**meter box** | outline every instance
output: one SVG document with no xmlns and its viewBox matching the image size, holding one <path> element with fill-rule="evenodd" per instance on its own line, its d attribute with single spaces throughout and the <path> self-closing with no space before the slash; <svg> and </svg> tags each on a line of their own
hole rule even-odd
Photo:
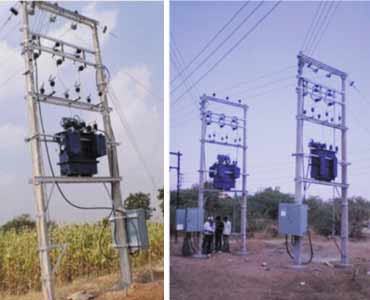
<svg viewBox="0 0 370 300">
<path fill-rule="evenodd" d="M 134 253 L 140 250 L 147 250 L 149 247 L 149 242 L 146 221 L 146 213 L 144 209 L 133 209 L 131 210 L 126 210 L 124 219 L 125 223 L 127 242 L 128 248 L 130 253 Z M 116 220 L 121 217 L 115 216 L 117 217 L 111 217 L 110 220 L 113 224 L 112 229 L 113 242 L 113 246 L 117 248 L 119 247 L 123 247 L 123 245 L 117 245 L 116 242 L 117 241 Z"/>
<path fill-rule="evenodd" d="M 130 252 L 134 252 L 141 249 L 146 250 L 149 248 L 149 242 L 147 229 L 146 218 L 146 213 L 144 209 L 134 209 L 132 210 L 126 210 L 126 216 L 125 221 L 126 225 L 127 239 L 128 245 Z"/>
<path fill-rule="evenodd" d="M 202 232 L 203 230 L 204 216 L 204 211 L 203 209 L 195 208 L 182 208 L 180 209 L 176 209 L 176 230 L 180 231 L 191 232 Z"/>
<path fill-rule="evenodd" d="M 302 204 L 282 203 L 279 206 L 279 232 L 282 234 L 287 235 L 304 236 L 307 231 L 307 221 L 308 209 L 307 205 Z"/>
</svg>

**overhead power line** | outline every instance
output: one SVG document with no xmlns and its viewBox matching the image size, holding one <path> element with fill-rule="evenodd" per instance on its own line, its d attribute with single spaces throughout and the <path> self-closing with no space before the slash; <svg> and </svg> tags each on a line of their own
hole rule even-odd
<svg viewBox="0 0 370 300">
<path fill-rule="evenodd" d="M 185 79 L 188 79 L 190 77 L 197 71 L 215 54 L 227 41 L 231 39 L 240 28 L 248 21 L 263 4 L 262 0 L 236 27 L 232 30 L 230 34 L 217 45 L 210 53 L 186 76 L 185 75 Z M 183 85 L 184 81 L 182 81 L 175 87 L 171 90 L 171 94 L 173 93 L 177 90 Z"/>
<path fill-rule="evenodd" d="M 317 41 L 318 38 L 323 31 L 323 30 L 325 27 L 325 23 L 331 20 L 330 19 L 329 13 L 330 14 L 334 4 L 334 1 L 332 1 L 326 6 L 328 6 L 326 11 L 325 14 L 322 19 L 320 24 L 317 25 L 317 29 L 316 33 L 313 37 L 308 49 L 308 53 L 313 54 L 313 50 Z"/>
<path fill-rule="evenodd" d="M 281 0 L 277 2 L 276 2 L 271 9 L 258 20 L 256 24 L 241 37 L 225 54 L 210 67 L 203 75 L 196 80 L 196 82 L 183 93 L 178 97 L 175 99 L 173 103 L 175 103 L 185 96 L 189 91 L 190 91 L 211 72 L 230 54 L 260 25 L 278 6 L 281 2 Z"/>
<path fill-rule="evenodd" d="M 315 12 L 314 17 L 312 20 L 312 21 L 306 34 L 302 45 L 301 48 L 304 51 L 306 49 L 306 45 L 308 41 L 308 38 L 312 33 L 313 28 L 316 20 L 319 14 L 321 8 L 324 1 L 320 1 Z"/>
<path fill-rule="evenodd" d="M 331 14 L 327 19 L 327 22 L 321 33 L 320 37 L 318 38 L 317 42 L 313 47 L 312 51 L 312 55 L 316 52 L 317 48 L 326 32 L 332 20 L 333 19 L 336 12 L 341 3 L 341 2 L 338 1 Z"/>
<path fill-rule="evenodd" d="M 231 17 L 221 28 L 204 46 L 198 53 L 198 54 L 193 57 L 194 58 L 189 61 L 189 63 L 185 65 L 183 69 L 179 71 L 179 72 L 171 81 L 171 83 L 175 82 L 198 58 L 202 55 L 217 38 L 234 20 L 239 14 L 248 4 L 251 1 L 246 1 Z"/>
</svg>

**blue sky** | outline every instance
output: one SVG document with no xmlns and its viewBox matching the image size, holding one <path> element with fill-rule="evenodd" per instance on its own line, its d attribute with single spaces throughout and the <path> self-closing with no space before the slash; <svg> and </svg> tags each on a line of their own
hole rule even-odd
<svg viewBox="0 0 370 300">
<path fill-rule="evenodd" d="M 107 24 L 109 34 L 100 33 L 103 61 L 111 71 L 111 85 L 118 99 L 118 104 L 121 109 L 143 159 L 139 159 L 126 130 L 122 126 L 117 111 L 112 113 L 112 121 L 117 140 L 121 143 L 119 150 L 119 158 L 121 174 L 123 178 L 122 189 L 124 197 L 133 192 L 152 193 L 163 185 L 163 6 L 161 2 L 64 2 L 63 6 L 80 12 L 97 19 L 103 26 Z M 21 74 L 24 69 L 23 59 L 20 54 L 21 35 L 18 31 L 20 16 L 12 18 L 8 25 L 0 32 L 0 83 L 2 91 L 0 102 L 1 116 L 0 127 L 1 151 L 0 182 L 0 191 L 3 201 L 7 201 L 0 214 L 0 223 L 22 213 L 34 213 L 34 203 L 32 188 L 28 181 L 31 176 L 31 159 L 29 146 L 22 141 L 28 135 L 26 107 L 24 100 L 24 79 Z M 75 65 L 66 62 L 57 70 L 53 59 L 48 54 L 42 54 L 38 62 L 40 67 L 40 83 L 44 83 L 48 88 L 48 77 L 52 75 L 57 77 L 56 91 L 61 94 L 68 88 L 73 94 L 73 85 L 79 80 Z M 40 30 L 45 34 L 52 35 L 91 48 L 91 41 L 82 25 L 76 32 L 67 29 L 71 26 L 57 18 L 56 24 L 49 24 L 47 15 L 41 16 L 37 14 L 30 19 L 34 30 Z M 84 212 L 76 210 L 66 205 L 56 192 L 51 203 L 51 218 L 61 222 L 93 220 L 107 212 Z M 109 200 L 102 186 L 90 186 L 66 187 L 65 190 L 71 200 L 82 205 L 107 205 Z M 61 117 L 73 115 L 76 111 L 44 106 L 45 121 L 50 134 L 60 131 L 59 122 Z M 88 67 L 80 76 L 83 99 L 90 94 L 95 100 L 94 71 Z M 0 19 L 5 21 L 9 14 L 9 9 L 13 3 L 3 1 L 0 6 Z M 99 115 L 84 112 L 79 115 L 88 122 L 101 122 Z M 106 159 L 102 159 L 99 165 L 100 175 L 106 174 Z M 53 162 L 57 163 L 57 148 L 52 145 Z"/>
<path fill-rule="evenodd" d="M 291 154 L 295 151 L 296 77 L 297 54 L 301 50 L 307 32 L 314 17 L 319 1 L 281 2 L 273 13 L 225 59 L 186 96 L 177 100 L 186 88 L 183 86 L 171 95 L 171 126 L 170 141 L 171 151 L 183 151 L 183 186 L 187 187 L 198 181 L 200 124 L 199 117 L 199 94 L 216 92 L 219 97 L 241 99 L 249 105 L 248 120 L 248 190 L 253 193 L 267 186 L 278 186 L 284 192 L 294 192 L 294 159 Z M 362 96 L 352 88 L 347 87 L 348 118 L 348 160 L 353 163 L 349 168 L 349 195 L 361 195 L 370 199 L 370 192 L 368 185 L 370 174 L 370 126 L 368 122 L 370 114 L 370 91 L 368 70 L 370 66 L 370 41 L 367 30 L 370 25 L 370 2 L 350 2 L 346 1 L 339 4 L 315 52 L 314 57 L 348 73 L 350 80 L 354 80 Z M 241 6 L 243 2 L 171 2 L 171 48 L 178 52 L 172 56 L 171 77 L 174 78 L 181 67 L 177 68 L 180 52 L 185 66 Z M 193 82 L 209 69 L 216 60 L 256 23 L 257 18 L 273 6 L 276 2 L 267 2 L 262 5 L 253 18 L 246 22 L 234 36 L 202 67 L 190 77 Z M 333 142 L 333 132 L 307 125 L 305 133 L 305 146 L 310 138 L 329 143 Z M 257 6 L 257 1 L 247 5 L 225 32 L 223 32 L 206 52 L 207 54 L 222 41 L 241 20 Z M 217 153 L 226 153 L 241 160 L 241 153 L 237 155 L 234 150 L 218 148 L 208 148 L 207 155 L 208 166 L 215 161 Z M 331 188 L 312 186 L 307 194 L 330 198 L 333 192 Z M 323 73 L 313 74 L 308 76 L 329 81 Z M 175 187 L 175 179 L 174 172 L 171 176 L 171 188 Z M 192 67 L 197 64 L 207 55 L 203 54 Z M 171 88 L 178 85 L 182 79 L 177 79 Z M 339 134 L 335 138 L 339 142 Z"/>
</svg>

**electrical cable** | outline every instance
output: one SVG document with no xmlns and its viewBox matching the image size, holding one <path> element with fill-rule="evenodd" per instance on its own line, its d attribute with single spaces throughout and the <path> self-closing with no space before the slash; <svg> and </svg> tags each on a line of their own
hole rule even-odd
<svg viewBox="0 0 370 300">
<path fill-rule="evenodd" d="M 327 22 L 324 28 L 322 29 L 321 34 L 316 43 L 313 47 L 312 52 L 312 54 L 313 56 L 317 49 L 317 48 L 326 32 L 337 10 L 341 3 L 342 2 L 338 1 L 331 14 L 328 18 Z"/>
<path fill-rule="evenodd" d="M 314 253 L 312 241 L 310 229 L 309 231 L 308 229 L 307 234 L 308 238 L 310 247 L 310 256 L 308 260 L 304 262 L 301 263 L 304 265 L 306 265 L 311 263 L 313 259 L 314 255 Z M 289 248 L 288 237 L 288 235 L 285 235 L 285 242 L 286 250 L 290 258 L 294 260 L 295 258 L 293 254 L 291 252 Z M 294 246 L 294 242 L 292 240 L 291 242 L 292 246 Z"/>
<path fill-rule="evenodd" d="M 329 23 L 330 23 L 332 16 L 332 14 L 335 10 L 335 6 L 334 9 L 331 13 L 331 9 L 333 8 L 334 2 L 335 1 L 330 1 L 332 2 L 328 5 L 328 9 L 319 28 L 319 29 L 313 39 L 309 50 L 309 52 L 312 56 L 314 54 L 314 50 L 318 45 L 318 39 L 321 40 L 321 37 L 324 35 Z M 330 16 L 328 15 L 331 14 Z"/>
<path fill-rule="evenodd" d="M 232 38 L 237 31 L 248 21 L 263 4 L 262 0 L 242 21 L 242 22 L 233 29 L 230 34 L 217 45 L 210 53 L 189 73 L 185 76 L 184 80 L 189 78 L 198 70 L 216 53 L 228 40 Z M 172 89 L 171 90 L 170 94 L 173 94 L 176 90 L 182 86 L 184 81 L 182 81 L 182 82 Z"/>
<path fill-rule="evenodd" d="M 316 20 L 320 11 L 322 5 L 324 1 L 320 1 L 316 10 L 308 31 L 307 32 L 304 39 L 303 43 L 301 47 L 301 48 L 304 52 L 306 48 L 306 44 L 308 41 L 308 35 L 309 37 L 312 33 L 313 28 Z"/>
<path fill-rule="evenodd" d="M 179 71 L 177 75 L 171 80 L 171 84 L 177 80 L 194 62 L 195 61 L 204 53 L 204 51 L 208 49 L 208 48 L 216 39 L 233 21 L 239 14 L 249 3 L 251 1 L 246 1 L 232 16 L 221 28 L 205 45 L 198 53 L 198 54 L 193 57 L 194 58 L 189 61 L 189 63 L 185 65 L 183 69 Z"/>
<path fill-rule="evenodd" d="M 256 24 L 239 39 L 227 52 L 222 55 L 220 59 L 217 60 L 215 64 L 214 64 L 200 77 L 196 80 L 195 84 L 194 84 L 182 94 L 173 101 L 173 105 L 174 104 L 184 97 L 187 93 L 191 90 L 211 72 L 230 54 L 260 25 L 280 4 L 282 0 L 278 0 L 271 9 L 258 20 Z"/>
</svg>

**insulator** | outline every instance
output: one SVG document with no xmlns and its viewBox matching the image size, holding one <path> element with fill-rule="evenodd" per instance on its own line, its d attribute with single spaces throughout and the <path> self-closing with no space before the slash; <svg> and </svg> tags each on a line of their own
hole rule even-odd
<svg viewBox="0 0 370 300">
<path fill-rule="evenodd" d="M 85 69 L 85 66 L 84 65 L 80 65 L 78 68 L 78 71 L 81 72 Z"/>
<path fill-rule="evenodd" d="M 64 60 L 61 58 L 60 58 L 56 60 L 56 64 L 57 66 L 62 65 L 62 64 Z"/>
<path fill-rule="evenodd" d="M 67 92 L 65 92 L 64 95 L 66 99 L 69 99 L 69 93 Z"/>
<path fill-rule="evenodd" d="M 221 114 L 219 118 L 219 124 L 220 128 L 223 128 L 225 125 L 225 115 L 223 114 Z"/>
<path fill-rule="evenodd" d="M 312 70 L 314 71 L 312 72 L 317 73 L 319 70 L 319 68 L 317 68 Z"/>
<path fill-rule="evenodd" d="M 93 125 L 93 129 L 96 130 L 98 130 L 98 126 L 97 123 L 94 123 Z"/>
<path fill-rule="evenodd" d="M 11 13 L 16 16 L 18 15 L 18 10 L 13 7 L 11 7 L 10 10 Z"/>
<path fill-rule="evenodd" d="M 107 26 L 104 26 L 102 31 L 104 35 L 107 31 Z"/>
<path fill-rule="evenodd" d="M 45 92 L 44 84 L 42 84 L 40 88 L 40 93 L 42 94 L 46 93 Z"/>
<path fill-rule="evenodd" d="M 329 119 L 331 120 L 332 123 L 334 120 L 334 118 Z"/>
<path fill-rule="evenodd" d="M 76 93 L 80 93 L 81 89 L 80 88 L 80 84 L 76 83 L 75 84 L 75 91 Z"/>
<path fill-rule="evenodd" d="M 228 140 L 228 136 L 226 134 L 225 139 Z"/>
<path fill-rule="evenodd" d="M 313 106 L 311 109 L 311 112 L 314 112 L 315 110 Z"/>
<path fill-rule="evenodd" d="M 89 95 L 86 99 L 87 103 L 91 103 L 91 96 Z"/>
<path fill-rule="evenodd" d="M 240 98 L 238 101 L 239 105 L 242 101 Z"/>
<path fill-rule="evenodd" d="M 330 106 L 328 107 L 333 106 L 334 102 L 328 102 L 328 104 L 326 105 Z"/>
<path fill-rule="evenodd" d="M 98 93 L 99 98 L 100 96 L 101 98 L 103 94 L 100 90 Z"/>
<path fill-rule="evenodd" d="M 226 100 L 229 100 L 229 97 L 227 95 Z"/>
<path fill-rule="evenodd" d="M 215 97 L 216 95 L 216 93 L 213 93 L 212 96 Z"/>
<path fill-rule="evenodd" d="M 239 142 L 241 142 L 241 138 L 239 138 Z"/>
<path fill-rule="evenodd" d="M 341 116 L 338 116 L 338 120 L 340 121 L 342 119 Z"/>
<path fill-rule="evenodd" d="M 331 78 L 332 74 L 330 73 L 326 74 L 327 79 L 328 78 Z"/>
<path fill-rule="evenodd" d="M 56 15 L 51 15 L 49 19 L 49 20 L 51 23 L 55 23 L 56 21 L 56 17 L 57 19 Z"/>
<path fill-rule="evenodd" d="M 338 152 L 339 148 L 338 146 L 335 146 L 335 151 Z"/>
<path fill-rule="evenodd" d="M 329 147 L 329 150 L 333 150 L 333 146 L 331 144 Z"/>
<path fill-rule="evenodd" d="M 51 87 L 55 87 L 55 77 L 54 79 L 51 75 L 49 78 L 49 83 Z"/>
<path fill-rule="evenodd" d="M 33 53 L 33 57 L 35 60 L 39 58 L 40 54 L 41 53 L 35 52 Z"/>
<path fill-rule="evenodd" d="M 78 29 L 77 28 L 77 23 L 72 23 L 71 25 L 71 29 L 74 30 Z"/>
<path fill-rule="evenodd" d="M 321 114 L 319 114 L 317 116 L 319 120 L 321 118 Z"/>
<path fill-rule="evenodd" d="M 303 110 L 303 114 L 306 114 L 308 112 L 305 110 Z"/>
<path fill-rule="evenodd" d="M 355 82 L 353 81 L 351 81 L 349 85 L 352 87 L 354 86 Z"/>
<path fill-rule="evenodd" d="M 234 143 L 238 142 L 237 141 L 237 139 L 234 139 Z"/>
<path fill-rule="evenodd" d="M 232 117 L 231 124 L 232 130 L 236 130 L 238 127 L 238 121 L 237 117 L 233 116 L 235 117 Z"/>
<path fill-rule="evenodd" d="M 60 47 L 60 43 L 58 42 L 56 42 L 54 46 L 54 48 L 56 48 Z"/>
<path fill-rule="evenodd" d="M 213 136 L 210 134 L 207 136 L 210 138 Z"/>
<path fill-rule="evenodd" d="M 328 111 L 327 113 L 326 111 L 325 116 L 328 117 L 329 115 Z"/>
<path fill-rule="evenodd" d="M 214 139 L 216 136 L 216 134 L 214 132 L 213 135 Z"/>
</svg>

